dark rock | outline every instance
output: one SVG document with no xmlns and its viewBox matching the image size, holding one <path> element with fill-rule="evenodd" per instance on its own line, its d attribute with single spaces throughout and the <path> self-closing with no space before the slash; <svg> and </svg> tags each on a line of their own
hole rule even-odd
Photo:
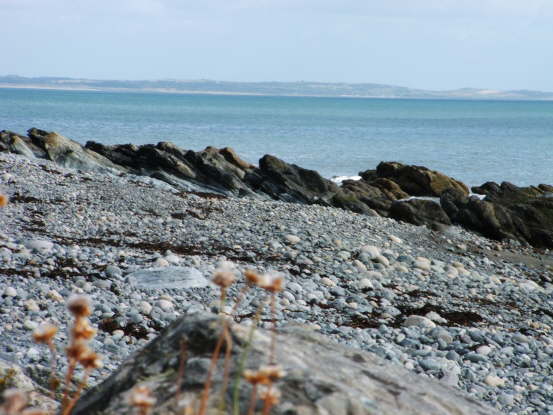
<svg viewBox="0 0 553 415">
<path fill-rule="evenodd" d="M 471 230 L 478 232 L 487 237 L 498 240 L 509 239 L 514 239 L 528 243 L 537 247 L 553 247 L 553 198 L 548 196 L 550 186 L 544 185 L 521 188 L 509 183 L 498 184 L 490 182 L 472 189 L 475 193 L 486 194 L 485 200 L 481 200 L 475 197 L 468 198 L 455 191 L 449 191 L 444 193 L 441 198 L 442 207 L 454 223 L 461 225 Z"/>
<path fill-rule="evenodd" d="M 245 180 L 252 186 L 255 191 L 266 193 L 274 199 L 311 204 L 320 204 L 330 206 L 332 197 L 338 192 L 338 186 L 331 181 L 323 178 L 320 174 L 313 170 L 305 169 L 293 164 L 289 164 L 271 155 L 266 155 L 259 160 L 259 169 L 257 169 L 250 175 L 246 175 Z"/>
<path fill-rule="evenodd" d="M 271 414 L 356 415 L 378 414 L 383 415 L 449 415 L 494 415 L 499 413 L 466 396 L 458 389 L 450 388 L 439 382 L 422 377 L 390 363 L 368 352 L 349 348 L 336 344 L 309 330 L 296 326 L 279 331 L 276 354 L 277 361 L 284 369 L 287 375 L 276 384 L 282 394 L 281 403 L 271 410 Z M 127 396 L 135 385 L 148 386 L 157 401 L 152 414 L 171 414 L 182 413 L 182 408 L 176 408 L 176 391 L 181 341 L 185 340 L 188 347 L 188 355 L 181 395 L 182 399 L 199 399 L 211 355 L 220 331 L 218 318 L 214 316 L 188 315 L 174 322 L 146 347 L 130 358 L 104 382 L 90 390 L 78 402 L 72 414 L 117 414 L 129 412 Z M 231 386 L 225 396 L 227 410 L 219 410 L 221 388 L 223 359 L 220 359 L 213 381 L 207 413 L 227 414 L 232 412 L 233 395 Z M 265 362 L 270 344 L 270 334 L 258 328 L 247 356 L 246 367 L 256 369 L 261 362 Z M 231 385 L 238 370 L 237 362 L 247 344 L 249 328 L 234 324 L 232 328 L 233 347 L 231 355 L 230 373 Z M 249 402 L 250 386 L 242 380 L 238 391 L 239 413 L 244 415 Z"/>
<path fill-rule="evenodd" d="M 377 178 L 370 182 L 363 179 L 358 181 L 350 180 L 345 180 L 342 184 L 342 188 L 344 191 L 348 191 L 354 194 L 360 202 L 375 210 L 380 214 L 386 217 L 393 201 L 409 197 L 409 195 L 402 191 L 396 183 L 386 179 L 379 179 Z"/>
<path fill-rule="evenodd" d="M 446 213 L 438 203 L 430 200 L 412 199 L 413 200 L 395 201 L 390 208 L 389 217 L 398 220 L 414 224 L 419 226 L 424 225 L 432 226 L 434 224 L 438 224 L 451 225 L 451 221 Z"/>
<path fill-rule="evenodd" d="M 461 182 L 436 171 L 421 166 L 407 165 L 395 162 L 381 162 L 377 167 L 376 173 L 378 177 L 390 179 L 397 183 L 403 191 L 413 196 L 429 196 L 438 197 L 445 191 L 449 189 L 456 189 L 468 195 L 469 191 L 466 185 Z"/>
<path fill-rule="evenodd" d="M 94 171 L 111 172 L 121 170 L 120 167 L 99 154 L 82 147 L 79 143 L 62 136 L 55 132 L 48 132 L 34 128 L 28 130 L 28 135 L 34 145 L 44 151 L 46 158 L 63 167 L 78 169 L 86 171 Z"/>
<path fill-rule="evenodd" d="M 12 132 L 5 130 L 0 131 L 0 143 L 4 145 L 5 149 L 3 151 L 9 152 L 22 155 L 28 158 L 45 158 L 46 154 L 44 150 L 33 143 L 30 138 L 22 136 Z"/>
</svg>

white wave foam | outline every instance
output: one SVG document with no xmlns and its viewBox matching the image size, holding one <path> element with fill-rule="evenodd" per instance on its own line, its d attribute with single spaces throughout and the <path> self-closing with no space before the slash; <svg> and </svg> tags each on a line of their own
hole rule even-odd
<svg viewBox="0 0 553 415">
<path fill-rule="evenodd" d="M 361 180 L 361 176 L 333 176 L 330 180 L 337 184 L 337 185 L 341 185 L 344 180 L 352 180 L 356 181 Z"/>
</svg>

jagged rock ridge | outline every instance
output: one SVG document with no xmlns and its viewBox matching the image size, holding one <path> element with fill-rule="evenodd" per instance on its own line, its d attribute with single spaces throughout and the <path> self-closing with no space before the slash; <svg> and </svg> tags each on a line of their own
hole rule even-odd
<svg viewBox="0 0 553 415">
<path fill-rule="evenodd" d="M 169 142 L 141 145 L 126 144 L 109 146 L 90 141 L 84 146 L 57 133 L 31 128 L 26 136 L 7 131 L 0 131 L 0 150 L 20 154 L 27 157 L 45 158 L 65 167 L 95 171 L 147 175 L 184 191 L 208 192 L 227 196 L 248 197 L 336 207 L 362 214 L 376 214 L 415 224 L 433 227 L 456 224 L 493 239 L 514 239 L 539 247 L 553 247 L 553 186 L 543 185 L 521 188 L 509 183 L 487 183 L 471 190 L 486 195 L 486 201 L 469 196 L 469 189 L 460 181 L 424 167 L 391 162 L 381 162 L 375 170 L 360 172 L 361 181 L 345 180 L 340 187 L 318 173 L 267 155 L 261 158 L 257 167 L 241 159 L 233 149 L 208 147 L 201 151 L 184 150 Z M 440 198 L 440 203 L 430 200 L 409 199 L 413 196 L 421 197 Z"/>
</svg>

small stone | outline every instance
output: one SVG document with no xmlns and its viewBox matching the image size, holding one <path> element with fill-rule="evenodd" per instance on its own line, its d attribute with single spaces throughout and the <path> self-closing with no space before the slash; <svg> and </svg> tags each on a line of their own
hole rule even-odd
<svg viewBox="0 0 553 415">
<path fill-rule="evenodd" d="M 41 351 L 38 349 L 34 347 L 32 347 L 28 349 L 26 355 L 31 361 L 39 361 L 41 356 Z"/>
<path fill-rule="evenodd" d="M 62 303 L 64 302 L 64 298 L 62 296 L 58 291 L 54 290 L 50 290 L 47 295 L 49 298 L 57 302 Z"/>
<path fill-rule="evenodd" d="M 477 353 L 471 352 L 472 353 L 467 353 L 467 354 L 463 356 L 463 358 L 472 362 L 477 363 L 487 362 L 488 360 L 489 359 L 485 356 L 481 355 Z"/>
<path fill-rule="evenodd" d="M 433 311 L 429 311 L 425 316 L 429 319 L 435 322 L 440 323 L 447 323 L 447 320 L 440 316 L 437 312 Z"/>
<path fill-rule="evenodd" d="M 26 248 L 36 251 L 42 254 L 44 254 L 50 252 L 53 248 L 53 242 L 45 240 L 35 239 L 31 239 L 33 240 L 28 240 L 23 243 Z"/>
<path fill-rule="evenodd" d="M 390 262 L 389 264 L 389 259 L 382 255 L 378 255 L 372 259 L 374 262 L 382 264 L 385 266 L 389 266 Z"/>
<path fill-rule="evenodd" d="M 390 235 L 389 238 L 392 242 L 399 244 L 401 244 L 403 241 L 399 238 L 393 235 Z"/>
<path fill-rule="evenodd" d="M 335 287 L 336 285 L 336 283 L 329 278 L 327 277 L 325 277 L 321 279 L 321 283 L 329 287 Z"/>
<path fill-rule="evenodd" d="M 117 340 L 119 340 L 125 336 L 125 334 L 123 330 L 121 330 L 117 329 L 119 330 L 114 330 L 112 333 L 112 339 Z"/>
<path fill-rule="evenodd" d="M 442 369 L 444 365 L 443 363 L 435 359 L 434 359 L 428 358 L 430 359 L 425 359 L 419 362 L 421 366 L 424 370 L 432 370 L 436 371 Z"/>
<path fill-rule="evenodd" d="M 373 284 L 371 280 L 367 278 L 362 278 L 364 279 L 359 280 L 358 284 L 358 288 L 362 290 L 365 289 L 372 289 L 374 288 Z"/>
<path fill-rule="evenodd" d="M 422 270 L 429 271 L 431 270 L 431 264 L 429 260 L 425 259 L 418 259 L 413 263 L 414 267 Z"/>
<path fill-rule="evenodd" d="M 17 296 L 17 292 L 16 289 L 10 286 L 11 287 L 7 287 L 4 291 L 4 296 L 11 297 L 15 297 Z"/>
<path fill-rule="evenodd" d="M 117 278 L 121 276 L 122 274 L 122 272 L 120 268 L 114 265 L 108 265 L 105 270 L 106 275 L 111 278 Z"/>
<path fill-rule="evenodd" d="M 157 258 L 156 261 L 153 262 L 153 266 L 156 267 L 167 267 L 170 265 L 168 261 L 166 259 L 162 258 Z"/>
<path fill-rule="evenodd" d="M 159 300 L 157 305 L 163 310 L 163 311 L 168 312 L 173 310 L 174 306 L 172 302 L 164 299 L 160 299 L 162 300 Z"/>
<path fill-rule="evenodd" d="M 139 307 L 138 306 L 140 313 L 142 313 L 144 315 L 150 315 L 151 312 L 153 308 L 151 304 L 145 301 L 141 301 L 143 302 L 140 302 Z"/>
<path fill-rule="evenodd" d="M 417 315 L 412 315 L 408 317 L 407 317 L 403 323 L 402 325 L 405 327 L 415 326 L 423 328 L 435 328 L 436 324 L 431 320 L 425 317 Z"/>
<path fill-rule="evenodd" d="M 368 254 L 369 258 L 372 259 L 373 259 L 380 255 L 380 253 L 379 249 L 375 246 L 370 245 L 366 245 L 362 247 L 361 246 L 361 251 L 367 254 Z"/>
<path fill-rule="evenodd" d="M 522 334 L 518 333 L 512 337 L 512 338 L 514 342 L 519 343 L 527 343 L 530 341 L 528 337 Z"/>
<path fill-rule="evenodd" d="M 340 251 L 337 256 L 343 260 L 348 260 L 351 256 L 351 254 L 349 252 L 345 251 Z"/>
<path fill-rule="evenodd" d="M 362 272 L 367 271 L 367 267 L 360 261 L 356 259 L 353 262 L 354 266 L 360 271 Z"/>
<path fill-rule="evenodd" d="M 181 258 L 178 256 L 174 254 L 168 254 L 164 259 L 168 262 L 173 265 L 179 265 L 181 261 Z"/>
<path fill-rule="evenodd" d="M 486 345 L 482 345 L 476 349 L 476 352 L 481 355 L 486 356 L 492 351 L 492 348 Z"/>
<path fill-rule="evenodd" d="M 293 245 L 299 243 L 301 240 L 298 236 L 290 234 L 286 234 L 284 238 L 285 238 L 287 242 Z"/>
<path fill-rule="evenodd" d="M 501 387 L 505 385 L 506 381 L 506 380 L 497 376 L 492 375 L 488 375 L 484 380 L 484 381 L 488 386 L 497 387 Z"/>
<path fill-rule="evenodd" d="M 23 324 L 24 328 L 25 328 L 28 330 L 34 330 L 38 327 L 38 323 L 35 322 L 31 320 L 25 320 Z"/>
<path fill-rule="evenodd" d="M 31 299 L 30 299 L 26 301 L 25 302 L 25 308 L 29 311 L 35 312 L 39 312 L 40 310 L 39 306 L 38 305 L 35 300 Z"/>
</svg>

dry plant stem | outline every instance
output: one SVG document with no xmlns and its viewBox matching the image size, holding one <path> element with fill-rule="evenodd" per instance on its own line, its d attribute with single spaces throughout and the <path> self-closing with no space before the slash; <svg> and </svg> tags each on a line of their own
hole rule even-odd
<svg viewBox="0 0 553 415">
<path fill-rule="evenodd" d="M 56 348 L 54 343 L 51 339 L 46 343 L 50 351 L 51 356 L 50 369 L 50 378 L 49 383 L 50 381 L 51 398 L 55 400 L 55 395 L 57 387 L 58 382 L 56 374 L 57 359 L 56 352 Z"/>
<path fill-rule="evenodd" d="M 223 323 L 222 332 L 219 338 L 212 356 L 205 383 L 200 402 L 200 406 L 199 408 L 198 415 L 205 415 L 207 407 L 207 402 L 211 386 L 211 381 L 212 377 L 216 364 L 218 358 L 225 338 L 224 334 L 226 330 L 227 322 L 224 318 Z"/>
<path fill-rule="evenodd" d="M 266 298 L 260 302 L 255 314 L 254 321 L 251 326 L 248 335 L 248 339 L 246 345 L 243 350 L 239 360 L 239 364 L 237 372 L 235 378 L 233 388 L 233 415 L 239 415 L 240 410 L 239 405 L 239 389 L 241 378 L 243 372 L 246 359 L 249 354 L 251 347 L 254 334 L 260 320 L 262 311 L 266 301 Z"/>
<path fill-rule="evenodd" d="M 269 383 L 263 408 L 262 415 L 269 415 L 270 411 L 272 406 L 270 397 L 271 391 L 273 386 L 272 383 Z"/>
<path fill-rule="evenodd" d="M 88 381 L 89 376 L 91 372 L 91 369 L 86 369 L 82 379 L 78 386 L 77 390 L 66 408 L 65 407 L 62 413 L 63 415 L 67 415 L 71 413 L 71 411 L 77 402 L 82 392 Z"/>
<path fill-rule="evenodd" d="M 223 334 L 225 338 L 225 348 L 224 371 L 223 384 L 221 389 L 220 404 L 220 410 L 222 411 L 226 410 L 225 397 L 228 386 L 229 380 L 230 362 L 233 343 L 229 328 L 227 323 L 225 332 Z"/>
<path fill-rule="evenodd" d="M 63 409 L 67 407 L 67 402 L 69 393 L 70 385 L 70 384 L 72 380 L 75 368 L 77 363 L 76 359 L 70 359 L 69 362 L 67 372 L 65 377 L 64 390 L 62 401 L 62 407 Z"/>
<path fill-rule="evenodd" d="M 219 308 L 220 313 L 223 313 L 226 300 L 226 293 L 227 291 L 225 287 L 221 287 L 220 306 L 220 310 Z"/>
<path fill-rule="evenodd" d="M 254 383 L 252 386 L 252 389 L 250 397 L 250 401 L 248 410 L 247 415 L 254 415 L 257 398 L 257 384 Z"/>
<path fill-rule="evenodd" d="M 271 364 L 275 364 L 276 360 L 275 356 L 276 344 L 276 336 L 277 332 L 276 325 L 276 295 L 273 291 L 271 294 L 271 304 L 272 326 L 272 331 L 270 351 L 269 362 Z"/>
<path fill-rule="evenodd" d="M 184 378 L 186 365 L 188 357 L 187 348 L 187 341 L 183 338 L 180 343 L 180 357 L 177 382 L 176 387 L 177 387 L 176 394 L 176 403 L 178 407 L 181 399 L 181 393 L 182 383 Z"/>
</svg>

